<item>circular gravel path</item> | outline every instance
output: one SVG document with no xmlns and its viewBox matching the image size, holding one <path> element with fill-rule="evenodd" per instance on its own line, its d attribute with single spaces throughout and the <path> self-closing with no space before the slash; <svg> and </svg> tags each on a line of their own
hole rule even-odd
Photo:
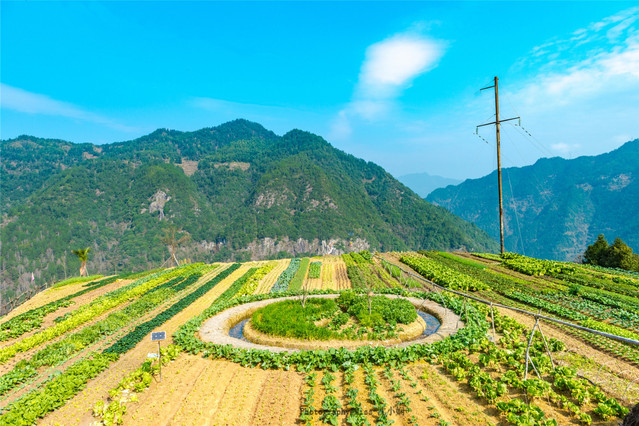
<svg viewBox="0 0 639 426">
<path fill-rule="evenodd" d="M 250 317 L 256 310 L 273 303 L 285 300 L 295 299 L 300 300 L 299 296 L 275 298 L 239 305 L 223 311 L 204 322 L 199 331 L 200 338 L 204 341 L 224 345 L 229 344 L 237 348 L 268 350 L 274 352 L 296 352 L 300 350 L 275 346 L 263 345 L 245 341 L 229 336 L 229 329 L 239 322 Z M 441 325 L 437 331 L 433 334 L 401 343 L 385 345 L 381 341 L 375 346 L 402 347 L 417 344 L 429 344 L 440 340 L 454 333 L 464 325 L 457 314 L 433 301 L 394 295 L 384 295 L 390 298 L 396 298 L 400 297 L 408 300 L 419 310 L 429 313 L 439 319 Z M 315 295 L 308 298 L 337 298 L 339 295 Z M 335 347 L 340 347 L 337 343 Z"/>
</svg>

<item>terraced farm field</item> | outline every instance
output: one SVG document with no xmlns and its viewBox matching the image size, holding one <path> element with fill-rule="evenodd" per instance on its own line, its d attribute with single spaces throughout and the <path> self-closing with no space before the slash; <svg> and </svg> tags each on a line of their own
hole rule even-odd
<svg viewBox="0 0 639 426">
<path fill-rule="evenodd" d="M 342 256 L 210 265 L 194 264 L 132 276 L 105 277 L 46 290 L 0 320 L 0 425 L 41 424 L 51 425 L 125 424 L 129 425 L 212 424 L 332 424 L 515 425 L 617 424 L 639 400 L 639 346 L 543 319 L 539 320 L 542 333 L 530 333 L 537 320 L 533 315 L 503 307 L 509 306 L 633 340 L 639 340 L 639 276 L 627 272 L 506 255 L 460 254 L 433 252 L 387 253 L 374 255 L 364 252 Z M 366 346 L 350 351 L 341 349 L 273 352 L 202 341 L 198 330 L 207 320 L 233 306 L 278 297 L 305 294 L 335 293 L 350 289 L 360 293 L 395 294 L 433 301 L 461 316 L 460 328 L 435 343 L 404 346 Z M 161 374 L 157 343 L 149 337 L 152 331 L 166 331 L 166 340 L 161 342 Z M 446 291 L 450 289 L 484 300 L 486 305 Z"/>
</svg>

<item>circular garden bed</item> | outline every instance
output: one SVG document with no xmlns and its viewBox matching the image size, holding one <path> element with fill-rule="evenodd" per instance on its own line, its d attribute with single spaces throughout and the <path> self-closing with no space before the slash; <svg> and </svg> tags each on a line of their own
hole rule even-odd
<svg viewBox="0 0 639 426">
<path fill-rule="evenodd" d="M 392 295 L 375 295 L 370 300 L 371 305 L 369 310 L 369 298 L 364 295 L 357 295 L 351 292 L 345 292 L 340 295 L 309 296 L 303 303 L 300 297 L 277 298 L 239 305 L 223 311 L 205 321 L 199 331 L 202 341 L 248 349 L 264 349 L 275 352 L 337 348 L 353 349 L 363 346 L 397 347 L 435 342 L 453 333 L 463 325 L 455 313 L 432 301 L 415 298 Z M 417 311 L 433 315 L 441 323 L 438 328 L 434 319 L 427 325 Z M 228 332 L 234 328 L 234 338 Z"/>
</svg>

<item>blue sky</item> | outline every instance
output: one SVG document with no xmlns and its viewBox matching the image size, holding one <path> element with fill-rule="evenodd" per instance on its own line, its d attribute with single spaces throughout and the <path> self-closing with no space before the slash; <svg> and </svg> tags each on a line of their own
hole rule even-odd
<svg viewBox="0 0 639 426">
<path fill-rule="evenodd" d="M 133 139 L 161 127 L 190 131 L 238 118 L 254 120 L 279 134 L 298 127 L 321 135 L 338 148 L 381 165 L 395 175 L 424 172 L 460 179 L 485 175 L 496 167 L 493 128 L 479 130 L 488 143 L 474 135 L 476 125 L 492 120 L 494 101 L 492 91 L 477 91 L 499 75 L 502 119 L 519 114 L 530 137 L 518 127 L 504 124 L 503 139 L 504 166 L 532 164 L 541 156 L 573 157 L 604 153 L 639 135 L 639 7 L 636 2 L 258 2 L 1 2 L 0 138 L 5 139 L 24 134 L 83 142 L 103 143 Z"/>
</svg>

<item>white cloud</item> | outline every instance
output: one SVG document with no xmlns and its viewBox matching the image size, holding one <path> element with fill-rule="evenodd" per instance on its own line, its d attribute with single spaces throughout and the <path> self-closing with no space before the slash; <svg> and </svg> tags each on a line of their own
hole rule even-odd
<svg viewBox="0 0 639 426">
<path fill-rule="evenodd" d="M 552 144 L 551 146 L 552 150 L 553 150 L 560 153 L 565 155 L 570 153 L 578 149 L 581 146 L 578 144 L 569 144 L 561 142 L 560 143 Z"/>
<path fill-rule="evenodd" d="M 19 88 L 0 83 L 0 108 L 31 114 L 39 114 L 65 117 L 90 122 L 107 126 L 115 129 L 129 132 L 137 130 L 128 126 L 121 125 L 106 117 L 86 110 L 69 103 L 53 99 L 45 95 L 29 92 Z"/>
<path fill-rule="evenodd" d="M 585 60 L 609 51 L 617 44 L 626 44 L 628 40 L 634 38 L 637 32 L 634 24 L 639 20 L 639 7 L 632 7 L 576 30 L 568 37 L 564 38 L 556 37 L 532 48 L 528 54 L 515 63 L 515 68 L 520 68 L 529 65 L 546 72 L 549 70 L 566 67 L 576 59 Z"/>
<path fill-rule="evenodd" d="M 623 92 L 639 89 L 639 40 L 629 40 L 626 46 L 618 46 L 613 50 L 605 53 L 601 53 L 591 58 L 577 63 L 565 69 L 538 74 L 526 84 L 517 94 L 519 102 L 530 105 L 537 105 L 541 108 L 564 106 L 591 99 L 604 95 L 609 96 L 617 92 Z"/>
<path fill-rule="evenodd" d="M 370 98 L 387 98 L 397 96 L 400 90 L 409 85 L 415 77 L 435 67 L 443 52 L 441 43 L 420 36 L 400 34 L 369 46 L 366 53 L 366 57 L 360 72 L 357 96 L 365 99 Z"/>
<path fill-rule="evenodd" d="M 639 7 L 633 7 L 619 12 L 575 31 L 566 39 L 555 39 L 533 48 L 529 56 L 517 65 L 529 65 L 536 72 L 530 80 L 523 82 L 523 88 L 518 92 L 519 101 L 531 106 L 536 105 L 540 108 L 549 108 L 574 105 L 578 103 L 591 102 L 598 98 L 609 98 L 615 94 L 628 98 L 628 92 L 639 90 L 639 32 L 634 24 L 639 18 Z"/>
<path fill-rule="evenodd" d="M 343 108 L 333 120 L 331 124 L 330 138 L 345 139 L 351 134 L 352 128 L 350 120 L 355 119 L 362 119 L 370 121 L 386 118 L 393 109 L 396 100 L 404 90 L 410 87 L 414 79 L 436 67 L 445 50 L 444 43 L 419 34 L 411 30 L 410 32 L 397 34 L 368 47 L 353 94 L 351 102 Z"/>
</svg>

